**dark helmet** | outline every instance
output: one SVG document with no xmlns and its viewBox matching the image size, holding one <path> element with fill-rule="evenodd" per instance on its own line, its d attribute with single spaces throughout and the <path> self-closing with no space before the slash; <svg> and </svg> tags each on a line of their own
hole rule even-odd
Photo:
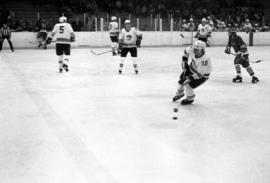
<svg viewBox="0 0 270 183">
<path fill-rule="evenodd" d="M 231 27 L 229 30 L 229 34 L 232 35 L 236 35 L 236 28 L 235 27 Z"/>
</svg>

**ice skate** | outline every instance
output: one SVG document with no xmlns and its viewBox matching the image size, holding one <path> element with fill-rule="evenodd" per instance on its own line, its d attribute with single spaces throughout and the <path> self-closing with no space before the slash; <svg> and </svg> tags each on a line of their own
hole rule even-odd
<svg viewBox="0 0 270 183">
<path fill-rule="evenodd" d="M 137 75 L 138 74 L 138 70 L 135 70 L 135 74 Z"/>
<path fill-rule="evenodd" d="M 122 71 L 120 70 L 118 72 L 120 76 L 122 73 Z"/>
<path fill-rule="evenodd" d="M 194 99 L 185 99 L 181 101 L 181 104 L 184 105 L 188 105 L 193 103 L 194 101 Z"/>
<path fill-rule="evenodd" d="M 63 64 L 63 68 L 67 73 L 69 70 L 68 65 L 67 64 Z"/>
<path fill-rule="evenodd" d="M 194 101 L 195 95 L 191 95 L 193 96 L 188 96 L 180 102 L 182 103 L 180 104 L 184 105 L 188 105 L 193 103 Z"/>
<path fill-rule="evenodd" d="M 242 81 L 242 77 L 240 76 L 235 76 L 237 77 L 233 78 L 232 82 L 237 83 L 241 83 Z"/>
<path fill-rule="evenodd" d="M 176 96 L 174 96 L 172 101 L 175 102 L 180 99 L 184 96 L 184 93 L 180 93 L 182 94 L 176 94 Z"/>
<path fill-rule="evenodd" d="M 252 82 L 253 84 L 259 82 L 259 79 L 255 76 L 252 77 Z"/>
</svg>

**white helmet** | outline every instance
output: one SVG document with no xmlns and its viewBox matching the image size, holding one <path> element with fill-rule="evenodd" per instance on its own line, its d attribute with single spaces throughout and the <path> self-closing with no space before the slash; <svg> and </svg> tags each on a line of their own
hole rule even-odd
<svg viewBox="0 0 270 183">
<path fill-rule="evenodd" d="M 131 21 L 127 19 L 127 21 L 126 19 L 124 23 L 126 24 L 130 24 L 131 22 Z"/>
<path fill-rule="evenodd" d="M 67 18 L 64 16 L 63 16 L 59 18 L 59 22 L 62 23 L 67 21 Z"/>
<path fill-rule="evenodd" d="M 202 18 L 201 22 L 202 21 L 203 22 L 207 22 L 206 18 Z"/>
<path fill-rule="evenodd" d="M 116 16 L 112 16 L 111 19 L 112 21 L 116 21 L 117 19 L 117 17 Z"/>
<path fill-rule="evenodd" d="M 193 46 L 194 48 L 200 51 L 205 51 L 206 45 L 206 43 L 202 41 L 198 40 L 196 41 L 195 42 Z"/>
</svg>

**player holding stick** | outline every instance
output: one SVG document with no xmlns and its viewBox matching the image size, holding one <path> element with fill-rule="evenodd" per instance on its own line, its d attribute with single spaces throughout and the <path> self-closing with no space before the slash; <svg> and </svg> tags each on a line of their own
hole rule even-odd
<svg viewBox="0 0 270 183">
<path fill-rule="evenodd" d="M 67 18 L 63 16 L 59 18 L 59 23 L 58 23 L 55 25 L 51 34 L 47 39 L 46 42 L 46 44 L 50 44 L 52 40 L 53 37 L 56 36 L 56 54 L 58 57 L 59 68 L 59 72 L 62 73 L 63 69 L 67 72 L 69 71 L 68 65 L 69 61 L 70 54 L 71 50 L 71 46 L 70 44 L 75 41 L 75 35 L 73 30 L 70 24 L 68 23 L 67 22 Z"/>
<path fill-rule="evenodd" d="M 186 98 L 181 101 L 182 106 L 183 105 L 187 105 L 193 103 L 195 97 L 194 90 L 194 89 L 198 87 L 207 81 L 210 75 L 211 70 L 212 68 L 210 59 L 205 52 L 205 50 L 206 44 L 202 41 L 198 40 L 191 46 L 186 48 L 182 57 L 182 65 L 183 71 L 180 76 L 180 78 L 178 82 L 178 86 L 176 94 L 177 95 L 173 97 L 173 102 L 175 102 L 180 99 L 186 94 Z"/>
<path fill-rule="evenodd" d="M 128 53 L 130 52 L 131 56 L 131 60 L 133 61 L 133 65 L 135 73 L 138 74 L 137 61 L 137 47 L 140 47 L 141 42 L 142 38 L 142 34 L 139 30 L 134 27 L 131 27 L 131 23 L 130 20 L 125 20 L 125 28 L 122 29 L 119 36 L 119 48 L 121 59 L 120 57 L 119 71 L 119 75 L 120 73 L 121 75 L 124 64 L 126 58 Z"/>
<path fill-rule="evenodd" d="M 109 24 L 109 33 L 111 41 L 112 55 L 115 56 L 117 55 L 118 43 L 119 30 L 119 26 L 117 22 L 117 17 L 113 16 L 111 18 L 111 22 Z"/>
<path fill-rule="evenodd" d="M 242 65 L 243 69 L 244 67 L 248 73 L 252 78 L 251 82 L 254 83 L 260 82 L 258 81 L 260 80 L 256 77 L 254 72 L 248 60 L 249 55 L 246 44 L 240 36 L 236 34 L 236 29 L 235 31 L 234 29 L 229 32 L 229 40 L 226 48 L 225 51 L 226 54 L 230 54 L 231 52 L 231 48 L 232 46 L 236 54 L 234 61 L 234 64 L 237 75 L 236 77 L 232 79 L 232 82 L 236 83 L 240 83 L 242 82 L 241 69 L 240 65 Z"/>
</svg>

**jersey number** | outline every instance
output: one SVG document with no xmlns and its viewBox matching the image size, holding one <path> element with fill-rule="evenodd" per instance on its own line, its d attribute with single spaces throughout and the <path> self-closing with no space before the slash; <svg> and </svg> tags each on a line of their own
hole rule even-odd
<svg viewBox="0 0 270 183">
<path fill-rule="evenodd" d="M 208 65 L 208 61 L 206 60 L 204 61 L 202 61 L 202 66 L 207 66 Z"/>
<path fill-rule="evenodd" d="M 59 28 L 59 32 L 60 34 L 64 33 L 64 26 L 60 26 Z"/>
<path fill-rule="evenodd" d="M 131 35 L 127 35 L 126 38 L 127 41 L 130 41 L 132 37 Z"/>
</svg>

